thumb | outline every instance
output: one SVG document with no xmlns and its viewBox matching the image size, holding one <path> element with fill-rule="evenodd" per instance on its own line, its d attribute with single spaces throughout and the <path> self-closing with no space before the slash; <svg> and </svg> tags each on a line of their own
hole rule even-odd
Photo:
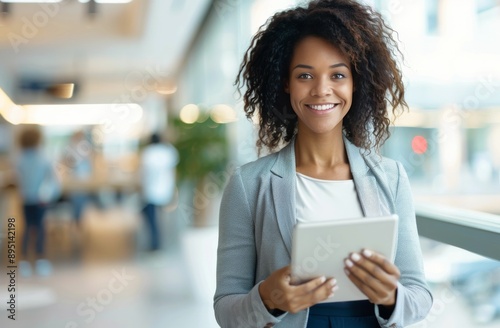
<svg viewBox="0 0 500 328">
<path fill-rule="evenodd" d="M 284 278 L 285 281 L 289 282 L 291 279 L 291 270 L 290 266 L 285 266 L 279 270 L 281 274 L 282 278 Z"/>
</svg>

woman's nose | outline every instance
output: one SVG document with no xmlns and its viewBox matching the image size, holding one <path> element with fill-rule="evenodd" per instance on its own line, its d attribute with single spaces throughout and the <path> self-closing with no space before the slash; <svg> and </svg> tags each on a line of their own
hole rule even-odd
<svg viewBox="0 0 500 328">
<path fill-rule="evenodd" d="M 330 81 L 325 78 L 321 78 L 316 80 L 316 82 L 311 91 L 311 96 L 316 96 L 323 97 L 331 95 L 333 93 L 332 88 Z"/>
</svg>

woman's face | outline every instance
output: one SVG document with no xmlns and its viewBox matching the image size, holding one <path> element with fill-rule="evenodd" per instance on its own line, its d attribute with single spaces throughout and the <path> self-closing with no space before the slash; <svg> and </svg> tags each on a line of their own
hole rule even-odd
<svg viewBox="0 0 500 328">
<path fill-rule="evenodd" d="M 298 118 L 298 133 L 311 133 L 315 135 L 331 133 L 335 135 L 342 133 L 342 121 L 349 110 L 352 103 L 353 85 L 353 79 L 349 61 L 336 47 L 319 37 L 309 36 L 300 41 L 296 46 L 292 57 L 289 74 L 289 79 L 284 91 L 290 94 L 291 105 Z"/>
</svg>

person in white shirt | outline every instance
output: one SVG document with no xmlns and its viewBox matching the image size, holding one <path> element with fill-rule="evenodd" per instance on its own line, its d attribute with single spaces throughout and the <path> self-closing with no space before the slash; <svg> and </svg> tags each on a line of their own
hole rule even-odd
<svg viewBox="0 0 500 328">
<path fill-rule="evenodd" d="M 179 156 L 175 147 L 168 143 L 162 143 L 159 135 L 155 133 L 151 136 L 149 145 L 144 148 L 141 158 L 141 182 L 142 196 L 144 204 L 143 212 L 150 235 L 150 244 L 149 249 L 152 251 L 160 249 L 160 242 L 161 238 L 157 219 L 159 207 L 169 204 L 174 196 L 175 188 L 176 173 L 175 168 L 179 160 Z"/>
</svg>

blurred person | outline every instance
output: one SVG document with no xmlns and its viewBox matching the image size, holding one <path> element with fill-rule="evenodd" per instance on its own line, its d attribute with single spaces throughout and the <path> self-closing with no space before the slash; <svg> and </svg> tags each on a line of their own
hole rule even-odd
<svg viewBox="0 0 500 328">
<path fill-rule="evenodd" d="M 179 160 L 178 152 L 174 146 L 167 142 L 162 142 L 160 137 L 157 133 L 153 133 L 150 138 L 149 144 L 143 149 L 141 157 L 141 166 L 140 170 L 142 197 L 144 204 L 142 212 L 146 221 L 149 235 L 149 251 L 155 251 L 161 248 L 161 236 L 158 224 L 158 212 L 160 208 L 169 204 L 172 200 L 174 195 L 176 175 L 175 168 Z"/>
<path fill-rule="evenodd" d="M 74 132 L 70 139 L 67 156 L 71 160 L 68 164 L 72 178 L 78 183 L 84 183 L 89 181 L 93 173 L 92 160 L 92 146 L 86 137 L 84 130 L 79 130 Z M 76 244 L 81 242 L 81 221 L 84 211 L 86 205 L 89 201 L 90 195 L 81 185 L 75 191 L 71 191 L 68 196 L 72 209 L 72 215 L 77 232 Z"/>
<path fill-rule="evenodd" d="M 21 276 L 30 276 L 32 273 L 32 267 L 28 257 L 28 252 L 31 240 L 29 235 L 34 234 L 36 238 L 34 244 L 36 273 L 41 276 L 49 276 L 52 270 L 52 265 L 45 257 L 44 251 L 45 235 L 44 219 L 46 212 L 47 206 L 56 200 L 60 194 L 60 184 L 53 166 L 51 162 L 44 156 L 40 146 L 42 139 L 41 131 L 36 127 L 28 127 L 21 132 L 19 138 L 20 153 L 16 162 L 17 180 L 22 200 L 25 227 L 22 242 L 22 253 L 23 259 L 19 264 Z"/>
<path fill-rule="evenodd" d="M 270 154 L 237 169 L 226 186 L 220 208 L 219 237 L 217 260 L 217 284 L 214 300 L 215 315 L 220 327 L 276 327 L 299 328 L 348 327 L 352 328 L 385 327 L 405 327 L 424 319 L 432 305 L 432 296 L 425 279 L 410 185 L 402 164 L 381 156 L 378 150 L 389 135 L 389 110 L 397 114 L 400 107 L 408 108 L 404 98 L 404 84 L 395 56 L 398 52 L 397 42 L 392 38 L 393 30 L 386 25 L 381 16 L 369 7 L 352 0 L 316 0 L 304 5 L 275 14 L 254 37 L 245 55 L 236 81 L 240 92 L 244 87 L 244 109 L 249 119 L 258 113 L 259 121 L 258 148 L 266 147 Z M 319 277 L 297 285 L 291 285 L 290 258 L 293 226 L 298 222 L 380 216 L 392 214 L 400 216 L 395 262 L 372 250 L 361 249 L 345 255 L 343 268 L 347 277 L 368 299 L 359 301 L 318 303 L 334 296 L 338 287 L 335 277 Z"/>
</svg>

